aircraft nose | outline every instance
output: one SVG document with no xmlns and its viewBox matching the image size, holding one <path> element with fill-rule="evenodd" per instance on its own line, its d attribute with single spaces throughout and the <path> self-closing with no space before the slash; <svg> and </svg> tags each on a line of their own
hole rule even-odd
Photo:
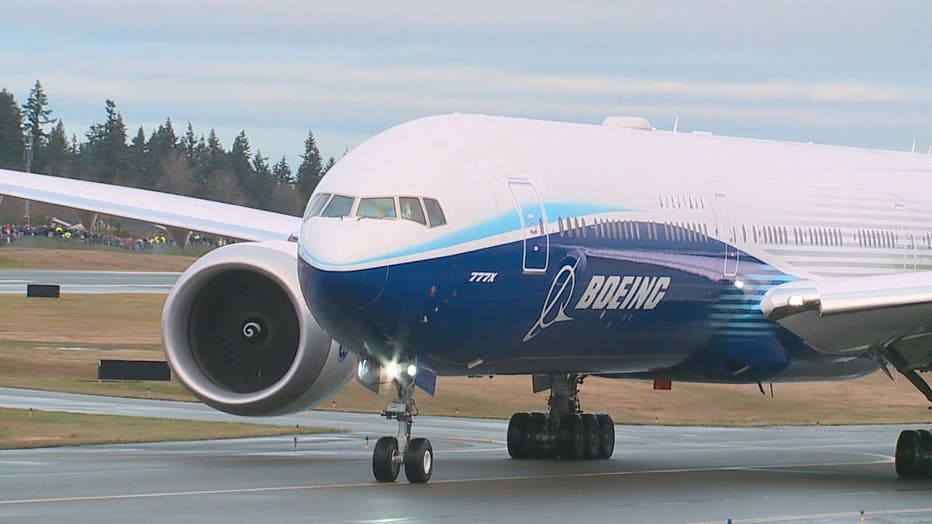
<svg viewBox="0 0 932 524">
<path fill-rule="evenodd" d="M 337 226 L 332 234 L 307 236 L 301 242 L 310 242 L 314 244 L 303 245 L 299 273 L 302 290 L 309 309 L 323 328 L 344 345 L 353 348 L 360 347 L 371 328 L 366 310 L 379 301 L 387 280 L 389 269 L 386 265 L 353 268 L 367 258 L 372 258 L 374 253 L 384 253 L 384 241 L 374 232 L 364 233 L 357 230 L 340 236 Z"/>
</svg>

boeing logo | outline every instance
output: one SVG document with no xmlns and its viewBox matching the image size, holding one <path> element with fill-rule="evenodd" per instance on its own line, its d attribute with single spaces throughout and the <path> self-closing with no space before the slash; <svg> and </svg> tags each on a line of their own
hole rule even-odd
<svg viewBox="0 0 932 524">
<path fill-rule="evenodd" d="M 535 337 L 543 330 L 556 323 L 572 320 L 565 312 L 570 303 L 575 287 L 575 271 L 576 265 L 567 264 L 562 267 L 554 278 L 538 319 L 525 336 L 523 341 L 527 342 Z"/>
<path fill-rule="evenodd" d="M 671 281 L 670 277 L 625 276 L 613 276 L 593 275 L 584 293 L 576 304 L 574 309 L 618 310 L 651 310 L 657 307 L 664 297 Z"/>
</svg>

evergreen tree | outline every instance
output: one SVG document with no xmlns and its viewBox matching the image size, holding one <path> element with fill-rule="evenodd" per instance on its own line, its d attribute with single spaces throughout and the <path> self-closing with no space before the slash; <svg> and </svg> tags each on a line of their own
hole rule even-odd
<svg viewBox="0 0 932 524">
<path fill-rule="evenodd" d="M 157 163 L 167 156 L 170 151 L 172 151 L 178 147 L 178 139 L 173 128 L 170 118 L 168 118 L 165 123 L 159 126 L 153 133 L 148 145 L 150 152 Z"/>
<path fill-rule="evenodd" d="M 4 88 L 0 92 L 0 168 L 19 170 L 24 168 L 24 157 L 25 145 L 22 116 L 14 95 Z"/>
<path fill-rule="evenodd" d="M 330 169 L 334 166 L 335 162 L 336 162 L 334 157 L 330 156 L 326 164 L 323 168 L 321 178 L 328 173 Z"/>
<path fill-rule="evenodd" d="M 242 130 L 235 138 L 230 151 L 230 160 L 232 169 L 241 187 L 245 189 L 249 192 L 252 182 L 251 178 L 253 173 L 251 163 L 251 147 L 244 130 Z"/>
<path fill-rule="evenodd" d="M 310 197 L 320 180 L 322 175 L 322 163 L 320 154 L 313 133 L 309 131 L 308 135 L 305 141 L 305 151 L 301 156 L 302 162 L 298 169 L 295 186 L 299 193 L 305 199 Z"/>
<path fill-rule="evenodd" d="M 198 140 L 195 134 L 192 124 L 188 122 L 185 134 L 181 141 L 181 146 L 188 158 L 193 161 L 198 143 Z"/>
<path fill-rule="evenodd" d="M 129 147 L 129 161 L 130 169 L 133 175 L 131 179 L 134 187 L 148 189 L 154 189 L 157 184 L 155 179 L 156 175 L 153 168 L 155 162 L 150 150 L 150 145 L 146 140 L 144 128 L 140 126 L 135 136 L 132 140 Z"/>
<path fill-rule="evenodd" d="M 272 205 L 272 194 L 276 185 L 272 171 L 268 163 L 268 158 L 263 156 L 258 149 L 253 159 L 251 172 L 252 179 L 249 187 L 251 200 L 251 204 L 259 208 L 266 209 L 270 209 Z"/>
<path fill-rule="evenodd" d="M 50 118 L 52 110 L 46 108 L 48 104 L 48 98 L 39 80 L 36 81 L 28 96 L 27 101 L 23 106 L 24 128 L 28 142 L 31 138 L 33 156 L 32 171 L 44 172 L 44 155 L 47 142 L 47 136 L 44 130 L 44 126 L 54 121 Z"/>
<path fill-rule="evenodd" d="M 72 164 L 74 157 L 72 149 L 69 143 L 63 122 L 60 119 L 49 135 L 44 157 L 44 168 L 42 172 L 51 175 L 66 177 L 73 177 L 75 175 Z"/>
<path fill-rule="evenodd" d="M 113 101 L 108 99 L 106 103 L 106 121 L 102 123 L 92 124 L 87 134 L 88 142 L 82 146 L 80 153 L 82 158 L 83 170 L 83 177 L 93 180 L 109 183 L 127 182 L 130 175 L 128 147 L 126 143 L 127 133 L 125 124 Z"/>
<path fill-rule="evenodd" d="M 272 170 L 273 178 L 277 185 L 291 185 L 293 182 L 291 169 L 284 155 L 283 155 L 280 161 L 276 163 Z"/>
</svg>

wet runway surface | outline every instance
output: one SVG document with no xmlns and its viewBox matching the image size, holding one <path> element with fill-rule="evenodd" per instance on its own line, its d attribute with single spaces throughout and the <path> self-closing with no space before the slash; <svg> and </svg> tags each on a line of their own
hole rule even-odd
<svg viewBox="0 0 932 524">
<path fill-rule="evenodd" d="M 61 285 L 61 293 L 74 294 L 167 294 L 181 273 L 157 272 L 77 271 L 2 270 L 0 274 L 0 294 L 25 294 L 27 284 L 40 284 Z"/>
<path fill-rule="evenodd" d="M 859 511 L 865 511 L 865 522 L 932 522 L 932 481 L 905 481 L 896 479 L 891 454 L 900 426 L 738 428 L 618 426 L 615 456 L 609 461 L 573 462 L 508 460 L 503 441 L 505 422 L 436 417 L 418 417 L 415 433 L 431 438 L 436 454 L 436 470 L 428 485 L 378 484 L 371 481 L 370 452 L 365 439 L 392 432 L 395 426 L 369 414 L 311 412 L 289 417 L 253 420 L 264 423 L 316 425 L 346 429 L 349 433 L 299 437 L 296 450 L 292 437 L 11 451 L 0 451 L 0 522 L 434 522 L 712 522 L 859 522 Z M 186 418 L 223 419 L 228 418 L 197 404 L 106 398 L 0 389 L 0 405 L 4 406 Z"/>
</svg>

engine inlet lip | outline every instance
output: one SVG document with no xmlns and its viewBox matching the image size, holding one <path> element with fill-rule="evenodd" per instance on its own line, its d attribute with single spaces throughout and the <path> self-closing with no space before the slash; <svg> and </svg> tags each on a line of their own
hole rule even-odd
<svg viewBox="0 0 932 524">
<path fill-rule="evenodd" d="M 298 373 L 313 380 L 323 366 L 323 358 L 319 362 L 309 361 L 306 357 L 308 322 L 313 321 L 301 297 L 296 295 L 287 283 L 288 277 L 282 274 L 283 269 L 274 264 L 269 267 L 233 261 L 214 263 L 224 248 L 209 253 L 197 261 L 175 285 L 167 300 L 163 312 L 162 332 L 166 358 L 173 372 L 187 389 L 197 397 L 211 404 L 223 403 L 233 408 L 247 408 L 261 404 L 269 398 L 276 396 L 295 386 L 294 378 Z M 287 371 L 277 382 L 265 389 L 250 393 L 231 392 L 213 383 L 199 367 L 191 353 L 181 350 L 187 343 L 187 330 L 185 324 L 197 297 L 211 279 L 224 272 L 243 270 L 257 273 L 268 278 L 283 288 L 296 313 L 299 330 L 299 344 L 294 361 Z M 240 244 L 243 252 L 251 246 Z"/>
</svg>

